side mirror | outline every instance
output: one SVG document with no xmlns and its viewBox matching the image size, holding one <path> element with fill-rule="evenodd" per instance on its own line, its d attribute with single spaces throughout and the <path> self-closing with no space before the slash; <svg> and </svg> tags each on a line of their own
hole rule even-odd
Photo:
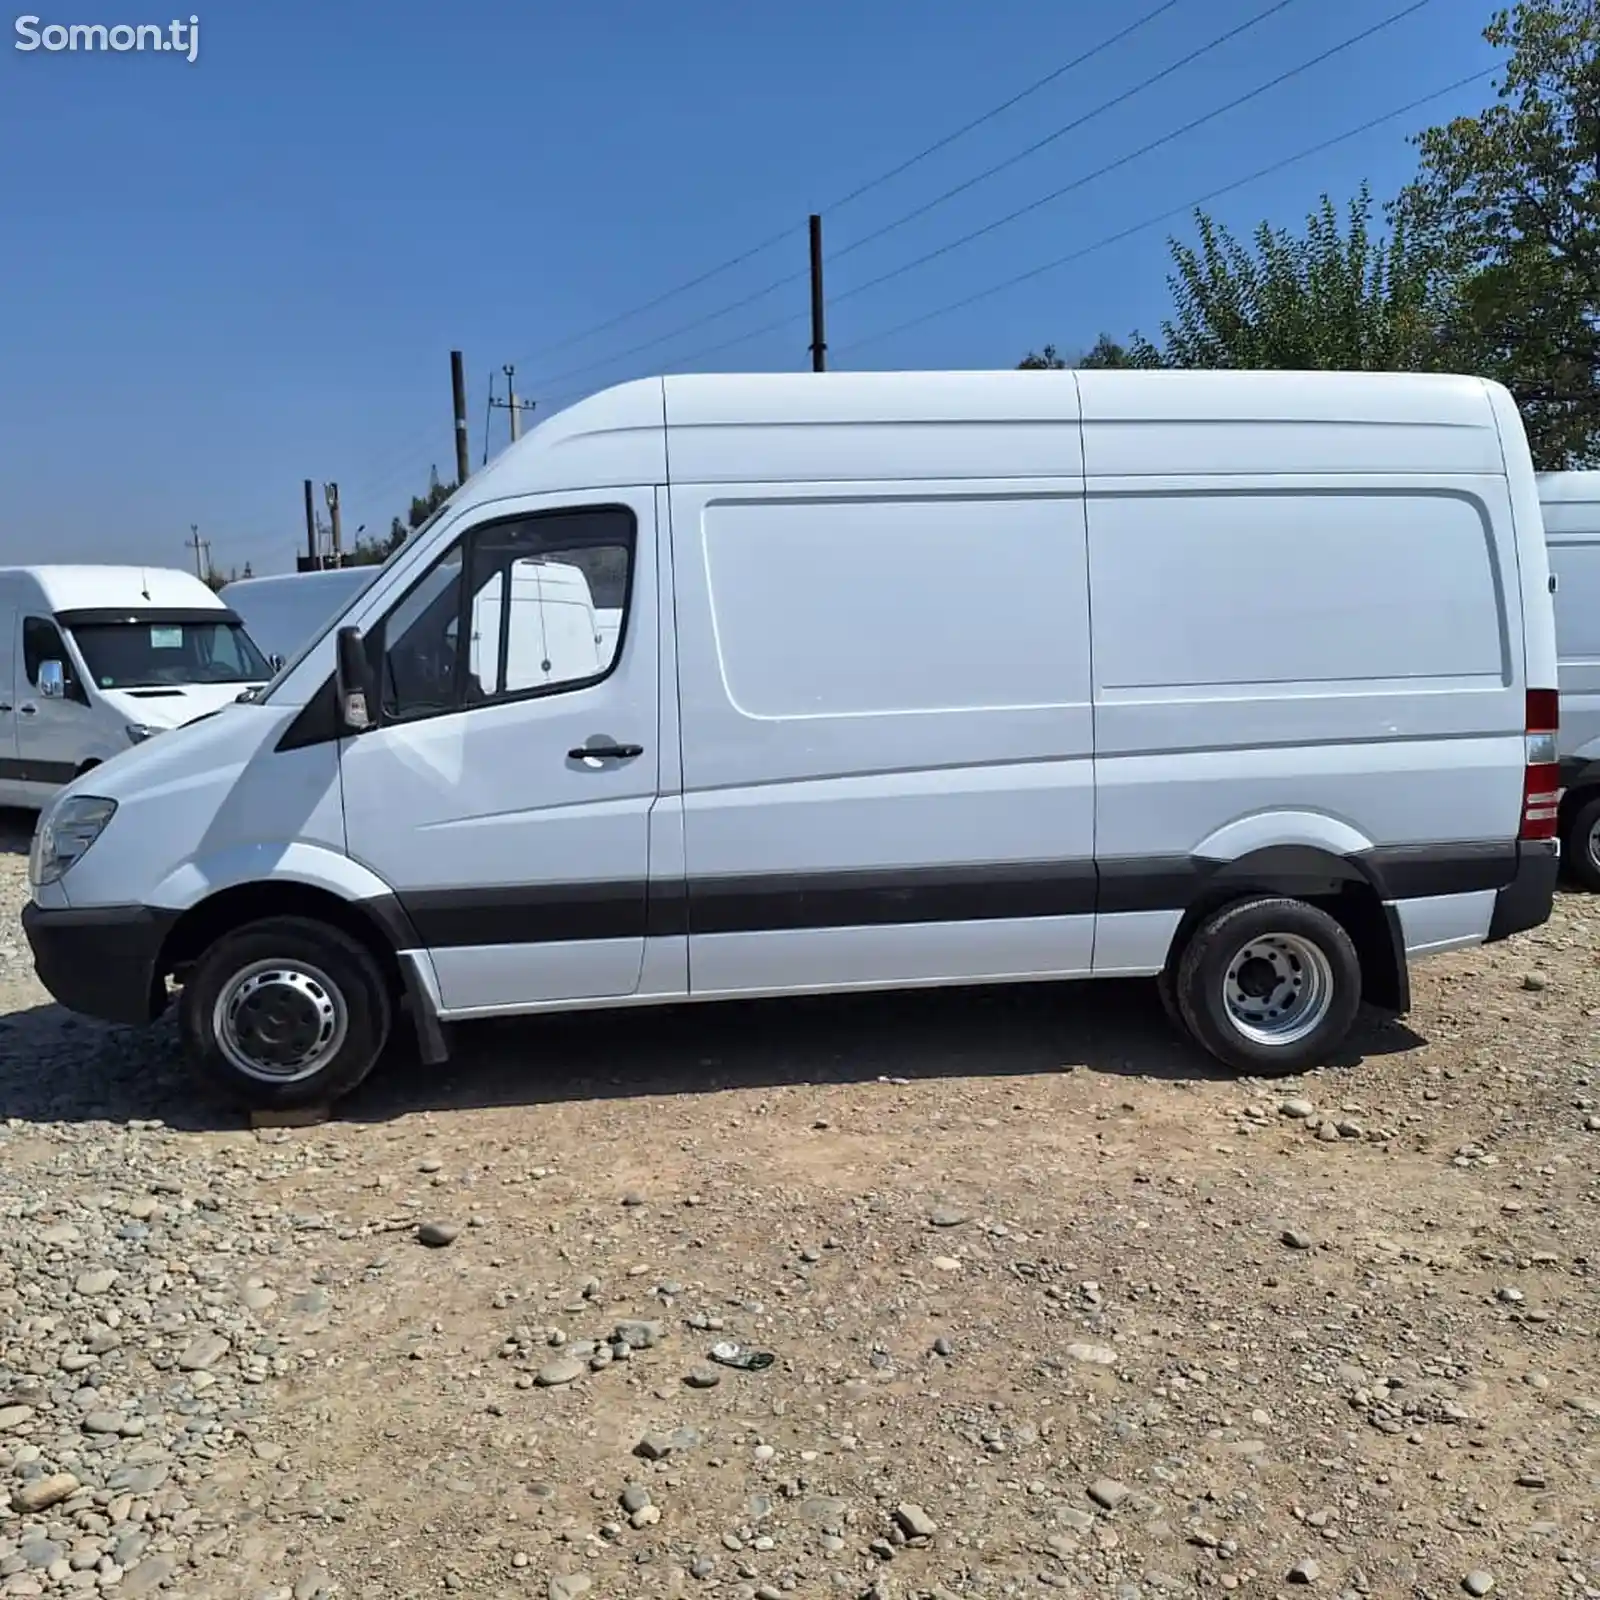
<svg viewBox="0 0 1600 1600">
<path fill-rule="evenodd" d="M 362 633 L 358 627 L 348 626 L 339 629 L 336 638 L 336 658 L 335 681 L 340 719 L 345 731 L 355 733 L 367 731 L 374 725 L 371 706 L 374 692 L 373 677 Z"/>
<path fill-rule="evenodd" d="M 41 697 L 48 699 L 64 699 L 66 690 L 66 682 L 64 665 L 60 660 L 48 659 L 40 662 L 38 672 L 38 687 Z"/>
<path fill-rule="evenodd" d="M 281 671 L 285 663 L 285 657 L 279 653 L 273 653 L 268 658 L 268 663 L 271 670 L 275 674 Z"/>
</svg>

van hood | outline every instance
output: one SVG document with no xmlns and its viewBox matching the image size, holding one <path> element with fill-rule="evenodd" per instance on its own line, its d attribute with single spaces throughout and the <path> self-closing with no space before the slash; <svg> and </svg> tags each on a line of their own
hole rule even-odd
<svg viewBox="0 0 1600 1600">
<path fill-rule="evenodd" d="M 234 702 L 248 689 L 260 689 L 260 684 L 232 682 L 221 684 L 158 685 L 146 688 L 100 689 L 96 691 L 109 707 L 129 723 L 155 730 L 169 730 L 211 714 Z"/>
</svg>

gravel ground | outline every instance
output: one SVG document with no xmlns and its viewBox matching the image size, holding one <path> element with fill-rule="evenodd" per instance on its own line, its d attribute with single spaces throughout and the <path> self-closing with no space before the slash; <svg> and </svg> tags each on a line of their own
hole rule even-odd
<svg viewBox="0 0 1600 1600">
<path fill-rule="evenodd" d="M 19 927 L 25 832 L 12 822 L 0 871 L 0 1597 L 98 1593 L 251 1600 L 424 1596 L 644 1597 L 1162 1595 L 1600 1596 L 1600 900 L 1565 895 L 1550 926 L 1507 945 L 1422 965 L 1407 1023 L 1367 1027 L 1349 1066 L 1274 1085 L 1224 1078 L 1169 1034 L 1147 983 L 558 1018 L 475 1033 L 446 1077 L 413 1065 L 381 1073 L 325 1127 L 254 1131 L 189 1088 L 169 1029 L 131 1033 L 69 1019 L 34 982 Z M 709 1353 L 723 1339 L 773 1355 L 758 1371 L 717 1364 Z"/>
</svg>

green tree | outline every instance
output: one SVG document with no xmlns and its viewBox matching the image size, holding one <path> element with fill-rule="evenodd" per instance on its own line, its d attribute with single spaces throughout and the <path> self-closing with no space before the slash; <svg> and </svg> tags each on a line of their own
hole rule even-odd
<svg viewBox="0 0 1600 1600">
<path fill-rule="evenodd" d="M 1495 103 L 1476 116 L 1457 118 L 1420 135 L 1420 173 L 1393 208 L 1393 216 L 1429 245 L 1444 269 L 1461 283 L 1461 312 L 1455 332 L 1455 365 L 1505 381 L 1519 402 L 1538 464 L 1549 469 L 1600 461 L 1600 4 L 1595 0 L 1523 0 L 1512 9 L 1497 12 L 1483 33 L 1488 44 L 1510 54 Z"/>
<path fill-rule="evenodd" d="M 421 528 L 458 487 L 457 482 L 443 483 L 439 478 L 436 466 L 431 466 L 428 490 L 422 496 L 413 496 L 405 522 L 398 515 L 392 519 L 389 533 L 381 538 L 359 538 L 347 557 L 349 565 L 380 564 L 406 541 L 417 529 Z"/>
<path fill-rule="evenodd" d="M 1174 269 L 1168 280 L 1175 306 L 1157 345 L 1136 334 L 1129 348 L 1130 364 L 1194 368 L 1318 370 L 1437 370 L 1448 363 L 1456 309 L 1455 282 L 1431 244 L 1404 215 L 1395 217 L 1388 237 L 1374 235 L 1371 193 L 1364 184 L 1343 215 L 1325 194 L 1300 233 L 1262 223 L 1246 245 L 1207 214 L 1196 212 L 1197 243 L 1170 242 Z"/>
<path fill-rule="evenodd" d="M 1053 343 L 1047 344 L 1039 351 L 1030 351 L 1018 364 L 1019 370 L 1062 370 L 1070 367 L 1083 368 L 1112 368 L 1129 367 L 1137 364 L 1130 350 L 1103 332 L 1090 349 L 1074 360 L 1063 358 Z"/>
</svg>

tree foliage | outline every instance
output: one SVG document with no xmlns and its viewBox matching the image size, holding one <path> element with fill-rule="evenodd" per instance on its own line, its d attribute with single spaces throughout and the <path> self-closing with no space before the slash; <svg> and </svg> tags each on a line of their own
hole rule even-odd
<svg viewBox="0 0 1600 1600">
<path fill-rule="evenodd" d="M 1418 174 L 1387 210 L 1388 235 L 1375 231 L 1371 195 L 1364 186 L 1342 214 L 1326 195 L 1298 232 L 1263 224 L 1244 242 L 1206 214 L 1196 213 L 1196 242 L 1171 241 L 1173 308 L 1156 343 L 1135 335 L 1125 348 L 1101 339 L 1114 360 L 1073 363 L 1178 367 L 1467 371 L 1498 379 L 1509 387 L 1521 408 L 1537 465 L 1547 468 L 1600 464 L 1600 0 L 1522 0 L 1492 17 L 1482 36 L 1507 59 L 1493 105 L 1421 133 Z M 1050 346 L 1023 366 L 1051 365 Z"/>
<path fill-rule="evenodd" d="M 445 483 L 440 481 L 436 466 L 430 466 L 429 487 L 423 495 L 413 496 L 405 521 L 397 516 L 392 519 L 388 534 L 380 538 L 362 538 L 357 540 L 347 557 L 348 565 L 381 564 L 430 518 L 459 485 L 455 482 Z"/>
<path fill-rule="evenodd" d="M 1158 346 L 1135 335 L 1132 355 L 1139 364 L 1176 367 L 1315 370 L 1429 370 L 1445 362 L 1454 311 L 1453 284 L 1432 250 L 1404 219 L 1397 219 L 1387 238 L 1374 233 L 1371 194 L 1364 185 L 1342 215 L 1325 194 L 1300 233 L 1260 224 L 1247 245 L 1205 213 L 1196 213 L 1197 244 L 1171 243 L 1174 269 L 1168 280 L 1174 304 Z"/>
<path fill-rule="evenodd" d="M 1018 365 L 1019 370 L 1060 370 L 1070 368 L 1112 368 L 1129 367 L 1137 364 L 1130 350 L 1103 332 L 1090 349 L 1075 359 L 1064 358 L 1053 343 L 1044 345 L 1041 351 L 1030 351 Z"/>
<path fill-rule="evenodd" d="M 1595 0 L 1524 0 L 1512 9 L 1496 13 L 1483 33 L 1487 43 L 1509 54 L 1495 103 L 1476 116 L 1456 118 L 1419 136 L 1420 173 L 1394 206 L 1394 217 L 1423 239 L 1462 287 L 1455 343 L 1457 365 L 1504 381 L 1517 398 L 1540 466 L 1577 466 L 1600 461 L 1600 4 Z"/>
</svg>

